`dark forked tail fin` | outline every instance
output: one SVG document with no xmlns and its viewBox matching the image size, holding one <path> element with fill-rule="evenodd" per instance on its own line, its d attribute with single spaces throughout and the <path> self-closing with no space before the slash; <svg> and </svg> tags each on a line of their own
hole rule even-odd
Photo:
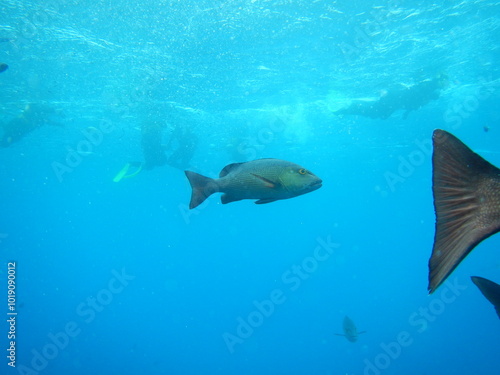
<svg viewBox="0 0 500 375">
<path fill-rule="evenodd" d="M 192 192 L 191 197 L 189 208 L 192 209 L 196 207 L 202 203 L 212 194 L 218 191 L 218 188 L 215 180 L 211 178 L 207 177 L 191 171 L 184 171 L 189 181 L 192 188 Z"/>
<path fill-rule="evenodd" d="M 435 130 L 433 136 L 433 184 L 434 204 L 436 215 L 436 229 L 433 249 L 429 264 L 429 282 L 428 289 L 431 293 L 443 282 L 478 243 L 500 230 L 500 170 L 472 151 L 456 137 L 444 130 Z"/>
</svg>

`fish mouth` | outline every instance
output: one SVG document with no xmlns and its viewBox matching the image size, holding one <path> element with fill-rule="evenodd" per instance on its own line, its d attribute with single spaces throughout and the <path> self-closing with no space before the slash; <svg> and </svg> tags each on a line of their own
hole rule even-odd
<svg viewBox="0 0 500 375">
<path fill-rule="evenodd" d="M 322 188 L 322 180 L 318 180 L 308 185 L 308 187 L 311 191 L 319 189 L 321 186 Z"/>
</svg>

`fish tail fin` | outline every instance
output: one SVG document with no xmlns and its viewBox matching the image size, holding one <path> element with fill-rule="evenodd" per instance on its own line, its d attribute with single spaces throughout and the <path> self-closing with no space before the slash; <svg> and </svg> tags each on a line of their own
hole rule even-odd
<svg viewBox="0 0 500 375">
<path fill-rule="evenodd" d="M 190 209 L 194 209 L 202 203 L 212 194 L 219 191 L 217 185 L 216 180 L 202 175 L 191 171 L 185 171 L 186 177 L 187 177 L 192 188 L 192 192 L 189 207 Z"/>
<path fill-rule="evenodd" d="M 484 296 L 488 301 L 492 303 L 499 318 L 500 318 L 500 286 L 492 281 L 481 277 L 473 276 L 471 278 L 473 282 L 479 289 Z"/>
<path fill-rule="evenodd" d="M 478 243 L 500 230 L 500 220 L 494 207 L 500 198 L 500 170 L 475 153 L 453 135 L 440 129 L 434 131 L 433 138 L 433 186 L 434 204 L 436 215 L 436 227 L 433 250 L 429 263 L 429 282 L 428 289 L 430 294 L 436 290 Z"/>
</svg>

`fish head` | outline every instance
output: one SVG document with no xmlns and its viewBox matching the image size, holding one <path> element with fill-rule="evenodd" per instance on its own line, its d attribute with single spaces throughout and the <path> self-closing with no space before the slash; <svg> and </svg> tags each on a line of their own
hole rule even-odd
<svg viewBox="0 0 500 375">
<path fill-rule="evenodd" d="M 297 165 L 292 165 L 285 168 L 280 177 L 281 182 L 284 188 L 293 196 L 305 194 L 313 191 L 319 189 L 322 185 L 322 180 L 317 176 L 308 170 L 304 168 Z"/>
</svg>

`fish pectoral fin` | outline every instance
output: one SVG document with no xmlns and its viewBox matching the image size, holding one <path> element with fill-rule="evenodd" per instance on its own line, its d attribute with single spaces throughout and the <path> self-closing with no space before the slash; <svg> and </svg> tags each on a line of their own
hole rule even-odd
<svg viewBox="0 0 500 375">
<path fill-rule="evenodd" d="M 274 188 L 278 185 L 276 183 L 264 177 L 257 174 L 252 173 L 253 176 L 261 180 L 265 183 L 265 186 L 270 188 Z M 263 202 L 266 203 L 268 202 Z"/>
<path fill-rule="evenodd" d="M 273 202 L 277 200 L 278 199 L 265 198 L 267 199 L 260 199 L 255 202 L 255 204 L 264 204 Z"/>
</svg>

